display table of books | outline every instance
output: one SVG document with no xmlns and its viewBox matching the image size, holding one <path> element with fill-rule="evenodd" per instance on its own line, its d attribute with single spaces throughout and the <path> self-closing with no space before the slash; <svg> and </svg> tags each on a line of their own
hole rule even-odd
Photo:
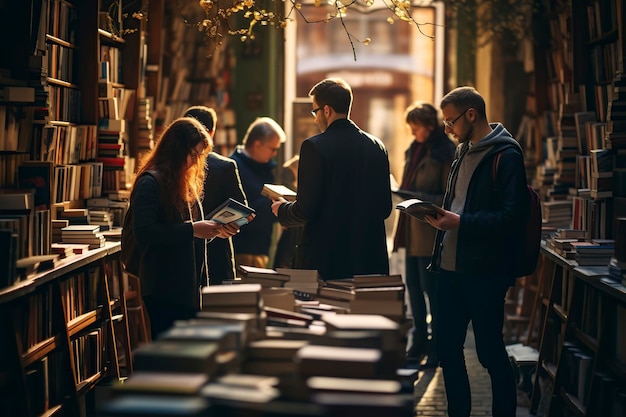
<svg viewBox="0 0 626 417">
<path fill-rule="evenodd" d="M 405 359 L 404 339 L 406 328 L 403 324 L 379 314 L 352 314 L 348 311 L 315 306 L 315 300 L 292 303 L 292 309 L 264 305 L 264 296 L 268 289 L 257 283 L 238 284 L 206 287 L 202 290 L 203 310 L 193 319 L 174 323 L 174 327 L 133 351 L 134 373 L 124 382 L 113 386 L 110 399 L 100 406 L 98 416 L 153 416 L 157 409 L 160 416 L 377 416 L 409 416 L 413 414 L 414 388 L 418 370 L 404 369 Z M 290 293 L 293 301 L 293 289 L 278 287 Z M 301 310 L 302 303 L 308 307 Z"/>
</svg>

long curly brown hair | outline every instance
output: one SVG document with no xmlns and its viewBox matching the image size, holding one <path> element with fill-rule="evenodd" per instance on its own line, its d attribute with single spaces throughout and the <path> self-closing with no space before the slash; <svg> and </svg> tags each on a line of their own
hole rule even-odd
<svg viewBox="0 0 626 417">
<path fill-rule="evenodd" d="M 202 124 L 192 117 L 182 117 L 175 120 L 163 131 L 154 148 L 145 156 L 137 173 L 136 179 L 146 170 L 156 170 L 159 174 L 160 197 L 165 207 L 174 207 L 183 217 L 187 217 L 188 207 L 192 207 L 193 217 L 197 215 L 198 208 L 196 203 L 202 199 L 203 186 L 205 177 L 205 165 L 206 157 L 212 148 L 210 138 Z M 187 165 L 187 158 L 195 149 L 199 143 L 203 143 L 205 151 L 196 158 L 194 163 L 188 170 Z M 168 216 L 172 217 L 174 213 L 168 211 Z"/>
</svg>

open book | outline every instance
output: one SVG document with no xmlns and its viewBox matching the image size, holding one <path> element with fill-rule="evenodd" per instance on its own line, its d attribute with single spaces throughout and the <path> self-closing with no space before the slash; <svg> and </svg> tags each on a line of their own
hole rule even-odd
<svg viewBox="0 0 626 417">
<path fill-rule="evenodd" d="M 255 213 L 255 210 L 231 198 L 229 198 L 205 217 L 207 220 L 211 220 L 222 224 L 226 224 L 235 222 L 238 226 L 242 226 L 248 223 L 247 217 L 251 214 Z"/>
<path fill-rule="evenodd" d="M 281 197 L 288 201 L 294 201 L 296 198 L 296 192 L 283 185 L 275 184 L 264 184 L 261 194 L 273 200 L 277 200 Z"/>
<path fill-rule="evenodd" d="M 426 221 L 424 217 L 428 215 L 436 218 L 438 214 L 443 214 L 444 210 L 440 207 L 430 202 L 417 199 L 408 199 L 398 204 L 395 208 L 416 218 L 421 221 Z"/>
</svg>

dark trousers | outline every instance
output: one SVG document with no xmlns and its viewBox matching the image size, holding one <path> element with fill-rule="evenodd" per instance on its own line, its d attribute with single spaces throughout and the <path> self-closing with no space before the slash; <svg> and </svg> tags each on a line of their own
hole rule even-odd
<svg viewBox="0 0 626 417">
<path fill-rule="evenodd" d="M 176 320 L 187 320 L 192 318 L 195 316 L 195 312 L 187 308 L 169 305 L 159 301 L 150 296 L 144 296 L 144 302 L 150 321 L 151 332 L 153 340 L 156 340 L 160 334 L 171 328 Z"/>
<path fill-rule="evenodd" d="M 406 282 L 410 305 L 413 317 L 412 342 L 416 349 L 416 353 L 429 354 L 431 349 L 429 345 L 428 337 L 427 310 L 426 300 L 424 294 L 428 296 L 432 322 L 431 327 L 433 331 L 436 319 L 436 275 L 428 271 L 427 267 L 432 257 L 424 257 L 406 256 L 405 260 L 406 274 Z"/>
<path fill-rule="evenodd" d="M 440 271 L 437 284 L 438 318 L 436 325 L 436 351 L 442 368 L 448 404 L 448 413 L 450 417 L 469 417 L 471 409 L 471 394 L 464 354 L 464 343 L 469 322 L 472 322 L 478 359 L 483 367 L 487 369 L 491 379 L 492 391 L 492 417 L 514 417 L 516 413 L 517 399 L 515 379 L 506 351 L 502 333 L 505 295 L 508 288 L 508 282 L 501 277 Z"/>
</svg>

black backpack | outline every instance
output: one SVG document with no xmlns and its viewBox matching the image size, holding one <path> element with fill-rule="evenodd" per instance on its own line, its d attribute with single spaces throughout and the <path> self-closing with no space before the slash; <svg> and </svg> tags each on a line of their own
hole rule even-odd
<svg viewBox="0 0 626 417">
<path fill-rule="evenodd" d="M 515 262 L 514 273 L 514 277 L 521 277 L 528 276 L 534 273 L 538 263 L 541 241 L 542 225 L 541 201 L 538 194 L 531 186 L 527 184 L 529 211 L 529 216 L 523 232 L 519 237 L 518 247 L 514 261 Z M 494 157 L 493 170 L 494 183 L 499 162 L 501 155 L 501 151 Z"/>
<path fill-rule="evenodd" d="M 142 251 L 137 246 L 134 234 L 133 223 L 133 207 L 130 205 L 124 217 L 123 227 L 122 231 L 120 260 L 123 268 L 129 274 L 138 277 L 142 255 Z M 158 181 L 158 173 L 153 170 L 149 170 L 142 173 L 153 176 Z"/>
</svg>

